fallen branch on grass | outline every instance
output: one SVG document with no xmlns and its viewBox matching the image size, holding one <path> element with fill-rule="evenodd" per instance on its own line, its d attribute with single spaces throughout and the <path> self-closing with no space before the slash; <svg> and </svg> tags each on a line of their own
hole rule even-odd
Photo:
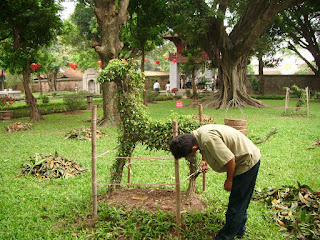
<svg viewBox="0 0 320 240">
<path fill-rule="evenodd" d="M 277 128 L 273 128 L 275 129 L 271 130 L 264 140 L 258 141 L 260 142 L 255 142 L 255 144 L 260 144 L 267 141 L 270 137 L 278 132 Z"/>
</svg>

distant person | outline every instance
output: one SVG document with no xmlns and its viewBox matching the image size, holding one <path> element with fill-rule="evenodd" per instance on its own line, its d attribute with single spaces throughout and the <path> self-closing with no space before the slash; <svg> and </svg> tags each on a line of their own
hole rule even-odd
<svg viewBox="0 0 320 240">
<path fill-rule="evenodd" d="M 170 95 L 170 81 L 168 81 L 168 82 L 165 87 L 166 87 L 166 94 L 169 95 Z"/>
<path fill-rule="evenodd" d="M 156 79 L 156 81 L 153 86 L 154 90 L 157 92 L 161 91 L 160 90 L 160 85 L 158 81 Z"/>
</svg>

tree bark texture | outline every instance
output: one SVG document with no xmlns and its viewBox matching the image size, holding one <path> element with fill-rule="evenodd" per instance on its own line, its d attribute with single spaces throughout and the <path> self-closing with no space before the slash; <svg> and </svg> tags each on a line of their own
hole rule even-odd
<svg viewBox="0 0 320 240">
<path fill-rule="evenodd" d="M 27 105 L 29 106 L 30 112 L 30 120 L 31 122 L 44 120 L 44 119 L 40 113 L 37 103 L 37 101 L 36 99 L 33 95 L 29 86 L 30 80 L 30 69 L 27 63 L 27 66 L 23 68 L 23 86 L 24 88 Z"/>
<path fill-rule="evenodd" d="M 119 36 L 120 27 L 128 20 L 127 8 L 130 0 L 94 0 L 93 10 L 96 16 L 99 27 L 100 27 L 101 35 L 100 39 L 94 38 L 92 44 L 99 56 L 102 62 L 102 68 L 104 68 L 108 65 L 109 61 L 113 59 L 118 58 L 119 52 L 123 46 L 123 43 L 120 41 Z M 114 109 L 114 101 L 115 95 L 111 96 L 110 94 L 115 94 L 115 90 L 114 92 L 113 89 L 108 89 L 109 84 L 104 83 L 106 84 L 102 84 L 103 102 L 104 119 L 106 124 L 110 119 L 115 119 L 114 112 L 112 109 Z"/>
<path fill-rule="evenodd" d="M 198 176 L 196 173 L 197 173 L 198 169 L 198 163 L 196 155 L 192 155 L 194 156 L 190 156 L 186 157 L 187 162 L 188 160 L 189 166 L 189 175 L 191 175 L 193 176 L 189 178 L 189 183 L 188 188 L 186 194 L 186 198 L 188 199 L 192 199 L 193 195 L 195 194 L 196 184 L 196 180 Z"/>
</svg>

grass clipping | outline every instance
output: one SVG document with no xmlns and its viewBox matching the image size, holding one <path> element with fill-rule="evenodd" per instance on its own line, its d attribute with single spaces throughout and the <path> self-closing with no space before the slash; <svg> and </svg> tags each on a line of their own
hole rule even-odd
<svg viewBox="0 0 320 240">
<path fill-rule="evenodd" d="M 25 175 L 33 175 L 43 179 L 56 178 L 66 178 L 73 177 L 77 175 L 81 174 L 87 171 L 87 169 L 81 167 L 81 165 L 75 162 L 58 155 L 57 153 L 48 155 L 44 155 L 42 154 L 36 153 L 34 157 L 31 156 L 29 160 L 26 163 L 22 164 L 22 173 Z"/>
</svg>

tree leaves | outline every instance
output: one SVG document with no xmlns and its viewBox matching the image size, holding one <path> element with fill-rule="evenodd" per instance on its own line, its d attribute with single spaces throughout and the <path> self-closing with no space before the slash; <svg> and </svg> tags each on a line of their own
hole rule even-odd
<svg viewBox="0 0 320 240">
<path fill-rule="evenodd" d="M 26 163 L 22 164 L 22 173 L 26 175 L 30 175 L 31 174 L 43 179 L 56 178 L 64 178 L 73 177 L 77 175 L 81 174 L 87 171 L 87 169 L 80 166 L 82 165 L 58 155 L 56 152 L 55 155 L 50 154 L 46 155 L 36 153 L 34 157 L 31 156 L 29 160 Z"/>
<path fill-rule="evenodd" d="M 255 200 L 261 200 L 275 210 L 277 211 L 273 213 L 275 219 L 281 227 L 284 227 L 288 231 L 283 235 L 290 238 L 294 237 L 300 239 L 318 239 L 320 236 L 320 192 L 314 192 L 308 185 L 301 185 L 298 181 L 298 187 L 296 188 L 291 186 L 287 187 L 281 187 L 277 189 L 267 188 L 262 191 L 256 191 L 254 197 Z"/>
</svg>

